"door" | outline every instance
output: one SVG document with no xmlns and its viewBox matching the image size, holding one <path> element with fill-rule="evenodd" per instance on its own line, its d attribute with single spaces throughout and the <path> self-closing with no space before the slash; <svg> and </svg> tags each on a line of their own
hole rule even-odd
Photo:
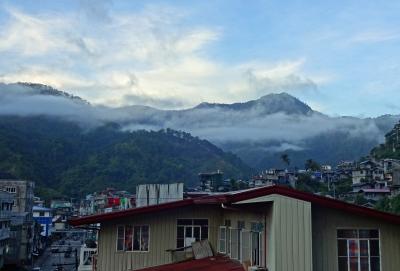
<svg viewBox="0 0 400 271">
<path fill-rule="evenodd" d="M 193 242 L 195 242 L 200 241 L 201 233 L 201 227 L 199 226 L 185 226 L 185 247 L 187 246 L 191 246 Z"/>
</svg>

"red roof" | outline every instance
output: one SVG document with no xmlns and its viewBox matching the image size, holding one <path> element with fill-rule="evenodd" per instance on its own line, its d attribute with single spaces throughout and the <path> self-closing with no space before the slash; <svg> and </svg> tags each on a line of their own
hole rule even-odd
<svg viewBox="0 0 400 271">
<path fill-rule="evenodd" d="M 333 199 L 304 192 L 281 186 L 268 186 L 264 187 L 225 193 L 217 194 L 194 198 L 185 199 L 177 201 L 161 204 L 129 209 L 125 210 L 76 218 L 69 221 L 72 226 L 91 224 L 98 223 L 124 217 L 167 210 L 181 207 L 197 205 L 216 204 L 218 205 L 223 204 L 227 205 L 241 201 L 268 195 L 276 194 L 293 198 L 310 202 L 317 205 L 329 208 L 341 210 L 347 212 L 384 220 L 396 224 L 400 224 L 400 216 L 383 212 Z"/>
<path fill-rule="evenodd" d="M 221 256 L 217 256 L 215 257 L 210 257 L 202 259 L 196 260 L 192 260 L 183 262 L 164 265 L 142 269 L 139 271 L 185 271 L 189 270 L 202 271 L 243 271 L 245 270 L 242 265 L 238 261 L 232 260 L 227 257 Z"/>
</svg>

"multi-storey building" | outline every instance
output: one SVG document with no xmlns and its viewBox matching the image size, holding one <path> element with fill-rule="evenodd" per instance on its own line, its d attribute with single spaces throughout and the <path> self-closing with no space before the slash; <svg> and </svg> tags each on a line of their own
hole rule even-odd
<svg viewBox="0 0 400 271">
<path fill-rule="evenodd" d="M 8 253 L 9 247 L 10 230 L 11 220 L 11 212 L 14 200 L 13 194 L 5 191 L 0 190 L 0 269 L 3 268 L 5 255 Z"/>
<path fill-rule="evenodd" d="M 384 174 L 384 170 L 381 166 L 381 165 L 373 161 L 369 160 L 362 162 L 358 164 L 356 168 L 353 169 L 352 174 L 352 178 L 353 184 L 357 184 L 363 182 L 381 181 L 385 179 Z"/>
<path fill-rule="evenodd" d="M 11 264 L 25 266 L 30 266 L 32 262 L 32 249 L 34 234 L 34 222 L 32 218 L 32 210 L 34 198 L 34 182 L 25 180 L 2 179 L 0 182 L 0 190 L 4 190 L 14 195 L 11 217 L 9 245 L 9 250 L 5 258 L 5 262 Z"/>
<path fill-rule="evenodd" d="M 51 235 L 52 227 L 52 217 L 53 219 L 52 213 L 52 209 L 44 207 L 38 206 L 34 206 L 33 209 L 33 218 L 41 227 L 42 228 L 41 235 L 45 237 L 49 237 Z"/>
<path fill-rule="evenodd" d="M 223 172 L 222 172 L 218 170 L 217 172 L 205 173 L 199 173 L 199 178 L 201 190 L 207 192 L 215 192 L 219 191 L 219 188 L 223 186 Z"/>
<path fill-rule="evenodd" d="M 50 206 L 53 212 L 54 230 L 57 231 L 64 231 L 67 227 L 66 223 L 67 219 L 73 215 L 73 208 L 72 204 L 69 200 L 63 199 L 54 199 L 53 201 L 52 199 Z"/>
</svg>

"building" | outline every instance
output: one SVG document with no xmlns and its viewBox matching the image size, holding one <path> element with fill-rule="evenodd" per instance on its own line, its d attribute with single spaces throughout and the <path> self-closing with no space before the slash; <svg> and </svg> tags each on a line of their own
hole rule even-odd
<svg viewBox="0 0 400 271">
<path fill-rule="evenodd" d="M 14 200 L 11 215 L 10 235 L 9 242 L 9 250 L 5 258 L 6 265 L 7 264 L 26 266 L 30 266 L 32 262 L 32 258 L 34 234 L 34 222 L 32 218 L 32 212 L 34 197 L 34 182 L 25 180 L 1 179 L 0 182 L 0 189 L 8 192 L 14 195 Z"/>
<path fill-rule="evenodd" d="M 226 264 L 241 262 L 244 266 L 259 267 L 267 267 L 269 271 L 312 271 L 376 270 L 397 271 L 400 264 L 400 216 L 378 211 L 329 198 L 306 193 L 280 186 L 270 186 L 258 188 L 210 195 L 109 213 L 77 218 L 69 221 L 72 226 L 79 226 L 100 223 L 96 271 L 119 271 L 136 270 L 156 266 L 161 266 L 154 270 L 185 270 L 172 267 L 163 269 L 162 265 L 174 263 L 192 256 L 200 240 L 207 240 L 213 249 L 227 256 Z M 219 270 L 232 270 L 221 267 Z M 203 270 L 212 270 L 203 266 Z M 240 267 L 233 270 L 245 270 Z"/>
<path fill-rule="evenodd" d="M 63 231 L 67 229 L 67 222 L 66 224 L 67 219 L 73 215 L 73 207 L 71 201 L 63 199 L 52 199 L 50 205 L 51 210 L 52 208 L 53 216 L 53 220 L 54 230 L 57 231 Z"/>
<path fill-rule="evenodd" d="M 52 209 L 40 206 L 34 206 L 33 209 L 33 218 L 41 227 L 41 236 L 46 237 L 50 237 L 52 230 L 52 220 L 53 216 L 52 213 Z"/>
<path fill-rule="evenodd" d="M 274 185 L 282 184 L 283 185 L 289 185 L 293 187 L 295 187 L 296 182 L 296 178 L 295 173 L 291 172 L 286 171 L 288 170 L 278 169 L 269 169 L 262 172 L 258 175 L 252 177 L 249 181 L 249 186 L 254 188 L 255 187 L 260 187 Z"/>
<path fill-rule="evenodd" d="M 201 191 L 212 192 L 216 192 L 220 190 L 223 190 L 223 172 L 222 172 L 218 170 L 217 172 L 205 173 L 199 173 L 199 175 L 200 187 Z"/>
<path fill-rule="evenodd" d="M 30 181 L 23 180 L 1 179 L 0 182 L 0 189 L 11 193 L 15 195 L 15 200 L 12 211 L 15 213 L 32 212 L 33 203 L 34 199 L 34 182 Z"/>
<path fill-rule="evenodd" d="M 14 201 L 14 197 L 11 193 L 1 190 L 0 193 L 0 269 L 3 267 L 5 259 L 5 255 L 8 253 L 9 247 L 10 230 L 11 220 L 11 212 L 13 205 Z"/>
<path fill-rule="evenodd" d="M 353 190 L 354 192 L 351 193 L 354 195 L 360 195 L 364 197 L 364 198 L 372 203 L 375 203 L 380 200 L 391 195 L 391 192 L 389 188 L 362 188 L 357 191 L 354 191 L 354 187 Z"/>
<path fill-rule="evenodd" d="M 86 195 L 85 199 L 81 199 L 79 206 L 79 215 L 89 215 L 114 211 L 121 210 L 134 207 L 136 203 L 135 196 L 130 193 L 126 191 L 118 191 L 112 188 L 108 188 L 100 192 L 96 192 L 92 194 Z"/>
<path fill-rule="evenodd" d="M 384 170 L 381 166 L 381 165 L 370 160 L 366 160 L 368 161 L 361 162 L 356 168 L 352 170 L 352 180 L 353 184 L 358 184 L 356 183 L 364 182 L 381 181 L 385 179 Z"/>
</svg>

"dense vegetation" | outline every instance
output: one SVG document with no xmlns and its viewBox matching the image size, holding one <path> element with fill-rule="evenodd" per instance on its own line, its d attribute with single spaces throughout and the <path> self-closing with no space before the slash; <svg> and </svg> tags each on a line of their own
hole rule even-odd
<svg viewBox="0 0 400 271">
<path fill-rule="evenodd" d="M 161 183 L 181 181 L 193 186 L 197 180 L 197 173 L 204 171 L 213 171 L 219 169 L 225 172 L 225 177 L 244 177 L 250 174 L 250 168 L 234 155 L 223 151 L 207 141 L 196 138 L 187 133 L 170 130 L 164 130 L 156 132 L 140 131 L 130 132 L 121 130 L 120 126 L 113 123 L 87 130 L 75 123 L 47 117 L 4 117 L 0 118 L 0 174 L 4 177 L 13 177 L 34 180 L 37 186 L 37 192 L 44 197 L 48 197 L 56 195 L 79 196 L 85 193 L 109 187 L 128 190 L 133 192 L 137 183 Z"/>
<path fill-rule="evenodd" d="M 379 210 L 393 213 L 398 214 L 400 215 L 400 195 L 398 195 L 392 198 L 385 198 L 381 200 L 376 204 L 375 208 Z"/>
<path fill-rule="evenodd" d="M 371 152 L 372 156 L 376 157 L 374 158 L 382 159 L 386 158 L 399 159 L 400 161 L 400 150 L 398 149 L 397 148 L 394 152 L 392 146 L 389 146 L 391 145 L 384 143 L 386 144 L 381 144 L 373 149 Z"/>
</svg>

